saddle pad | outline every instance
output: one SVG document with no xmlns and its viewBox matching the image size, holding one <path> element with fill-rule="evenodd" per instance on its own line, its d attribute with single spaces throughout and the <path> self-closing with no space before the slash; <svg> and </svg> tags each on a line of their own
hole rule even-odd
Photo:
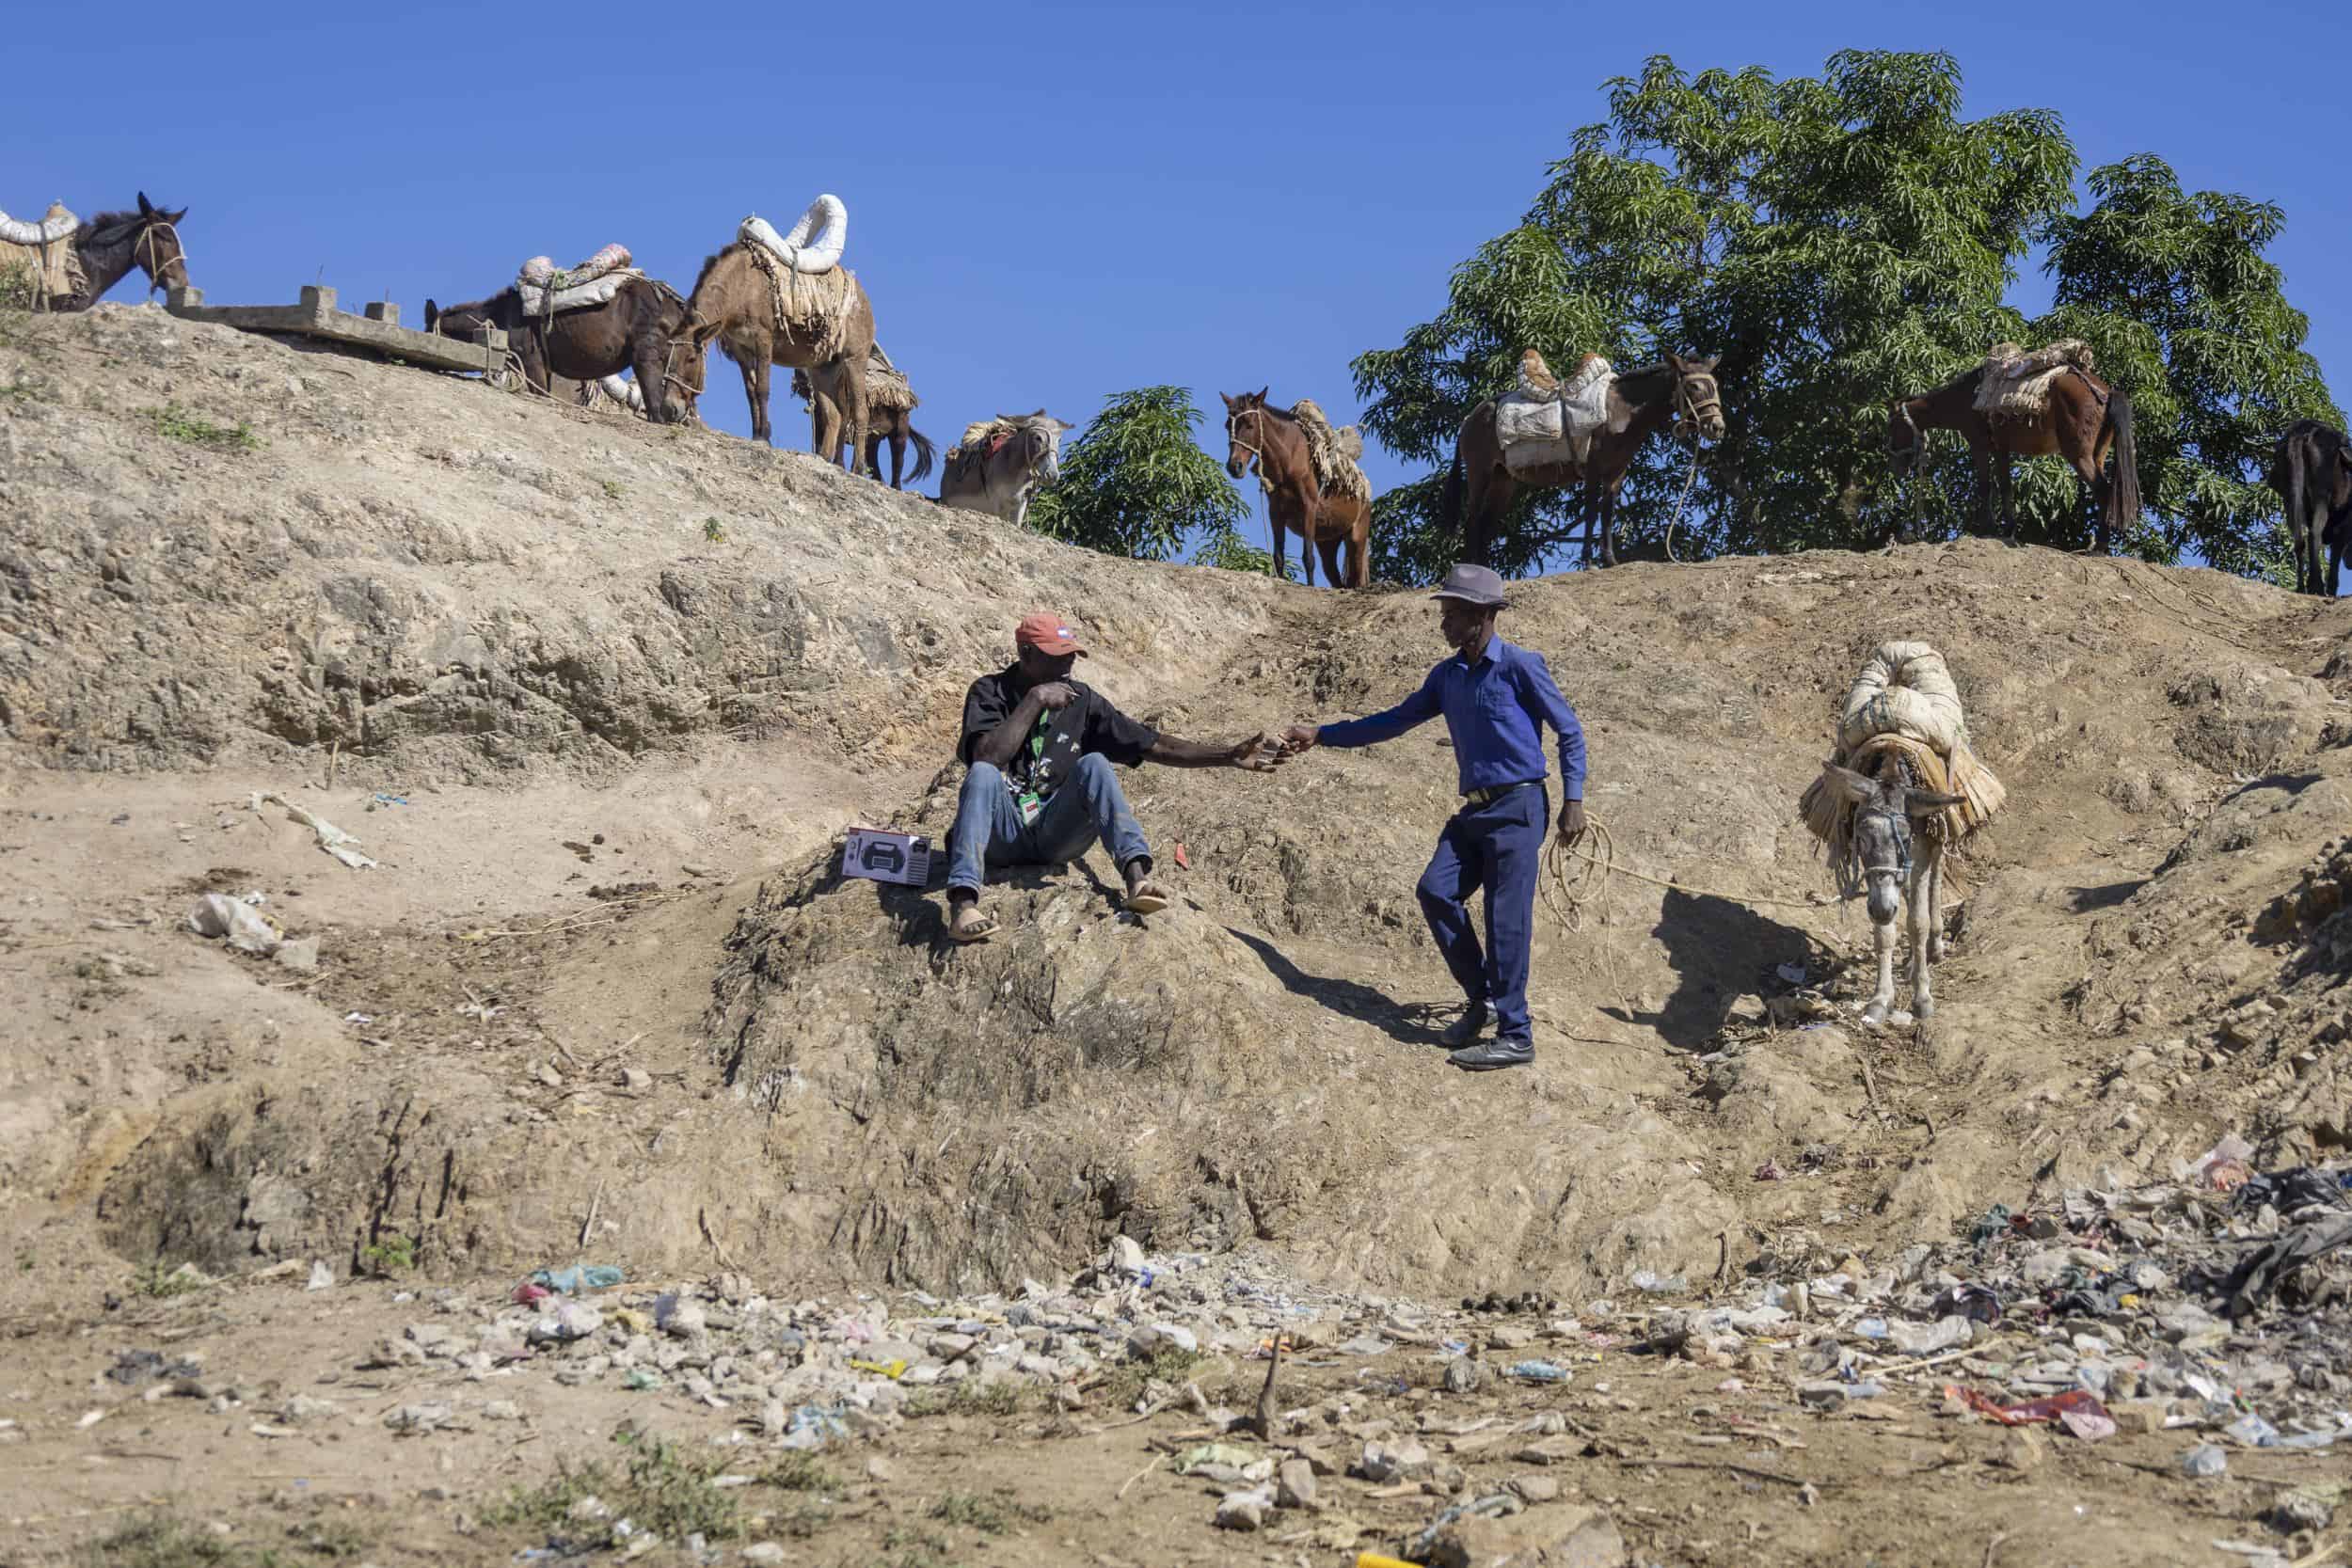
<svg viewBox="0 0 2352 1568">
<path fill-rule="evenodd" d="M 612 299 L 626 281 L 638 275 L 630 273 L 610 273 L 588 283 L 565 289 L 550 290 L 518 283 L 517 287 L 525 316 L 547 316 L 604 304 Z"/>
<path fill-rule="evenodd" d="M 518 270 L 517 284 L 541 289 L 565 289 L 592 281 L 612 272 L 628 267 L 633 258 L 626 245 L 613 244 L 606 246 L 585 261 L 569 269 L 557 269 L 550 257 L 543 255 L 532 258 Z"/>
</svg>

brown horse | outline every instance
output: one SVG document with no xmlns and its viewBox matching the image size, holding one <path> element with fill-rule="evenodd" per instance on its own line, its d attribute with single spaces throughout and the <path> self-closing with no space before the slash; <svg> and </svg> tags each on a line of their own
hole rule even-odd
<svg viewBox="0 0 2352 1568">
<path fill-rule="evenodd" d="M 425 331 L 467 341 L 484 325 L 505 331 L 531 390 L 548 396 L 551 375 L 590 383 L 632 368 L 651 422 L 691 422 L 704 384 L 703 362 L 691 337 L 692 321 L 685 301 L 670 286 L 649 277 L 629 277 L 606 303 L 559 312 L 551 317 L 526 316 L 518 290 L 512 286 L 485 300 L 454 305 L 443 311 L 428 297 L 424 317 Z"/>
<path fill-rule="evenodd" d="M 920 403 L 903 373 L 895 371 L 878 347 L 868 372 L 868 435 L 866 451 L 867 467 L 879 477 L 879 453 L 883 439 L 889 440 L 893 460 L 891 487 L 901 490 L 909 481 L 919 482 L 931 472 L 936 457 L 935 444 L 911 424 L 912 409 Z M 794 369 L 789 390 L 810 407 L 813 442 L 821 443 L 830 424 L 838 444 L 842 423 L 833 390 L 834 372 L 817 372 L 826 389 L 822 394 L 812 390 L 809 370 Z M 906 468 L 906 450 L 911 440 L 917 451 L 913 470 Z M 829 459 L 837 457 L 837 445 Z"/>
<path fill-rule="evenodd" d="M 170 211 L 154 207 L 141 191 L 136 211 L 107 212 L 83 222 L 67 243 L 73 248 L 68 269 L 76 285 L 69 292 L 51 296 L 47 309 L 57 313 L 87 310 L 135 267 L 146 273 L 151 295 L 158 289 L 188 286 L 189 279 L 176 225 L 186 216 L 187 208 Z"/>
<path fill-rule="evenodd" d="M 1707 440 L 1721 440 L 1725 429 L 1714 371 L 1716 357 L 1687 359 L 1670 353 L 1663 362 L 1616 375 L 1609 392 L 1607 422 L 1594 432 L 1583 466 L 1568 463 L 1515 470 L 1506 466 L 1498 434 L 1495 401 L 1482 402 L 1464 421 L 1441 496 L 1441 513 L 1448 527 L 1464 529 L 1466 559 L 1477 564 L 1488 564 L 1493 531 L 1522 485 L 1581 486 L 1581 515 L 1587 520 L 1587 559 L 1597 519 L 1603 566 L 1617 564 L 1614 528 L 1616 499 L 1634 457 L 1647 438 L 1672 422 Z"/>
<path fill-rule="evenodd" d="M 1979 364 L 1934 391 L 1889 402 L 1888 448 L 1897 476 L 1915 480 L 1929 430 L 1957 430 L 1966 439 L 1979 486 L 1979 527 L 1991 530 L 1996 485 L 2003 540 L 2017 542 L 2010 457 L 2063 455 L 2092 498 L 2095 549 L 2102 557 L 2110 553 L 2114 532 L 2137 528 L 2141 507 L 2133 435 L 2133 406 L 2128 395 L 2077 366 L 2070 366 L 2050 382 L 2042 413 L 2035 418 L 1986 416 L 1974 405 L 1985 369 Z M 2105 470 L 2110 451 L 2117 459 L 2111 481 Z M 1908 539 L 1911 531 L 1899 527 L 1899 537 Z"/>
<path fill-rule="evenodd" d="M 871 421 L 866 386 L 866 366 L 875 343 L 876 325 L 871 303 L 861 283 L 844 269 L 842 284 L 788 282 L 789 263 L 777 259 L 764 269 L 747 243 L 738 242 L 707 258 L 689 301 L 694 319 L 693 341 L 698 356 L 715 340 L 742 373 L 755 440 L 769 443 L 773 434 L 769 413 L 770 372 L 772 366 L 827 371 L 830 395 L 818 400 L 815 451 L 831 457 L 848 440 L 854 472 L 874 472 L 867 453 Z M 818 320 L 779 320 L 778 293 L 789 287 L 825 289 L 847 287 L 837 333 Z"/>
<path fill-rule="evenodd" d="M 1331 584 L 1359 589 L 1369 584 L 1370 500 L 1351 494 L 1323 494 L 1314 472 L 1306 435 L 1294 412 L 1267 404 L 1267 388 L 1234 397 L 1219 392 L 1227 408 L 1228 472 L 1238 480 L 1254 461 L 1266 494 L 1270 526 L 1271 569 L 1278 577 L 1285 575 L 1284 531 L 1300 535 L 1303 581 L 1314 585 L 1314 555 L 1319 551 Z"/>
</svg>

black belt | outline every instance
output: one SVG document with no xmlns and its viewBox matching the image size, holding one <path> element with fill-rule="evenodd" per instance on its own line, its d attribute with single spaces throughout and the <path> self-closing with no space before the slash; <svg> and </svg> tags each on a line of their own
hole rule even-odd
<svg viewBox="0 0 2352 1568">
<path fill-rule="evenodd" d="M 1538 778 L 1483 789 L 1473 789 L 1463 792 L 1463 798 L 1469 804 L 1483 806 L 1517 790 L 1542 784 L 1545 781 Z"/>
</svg>

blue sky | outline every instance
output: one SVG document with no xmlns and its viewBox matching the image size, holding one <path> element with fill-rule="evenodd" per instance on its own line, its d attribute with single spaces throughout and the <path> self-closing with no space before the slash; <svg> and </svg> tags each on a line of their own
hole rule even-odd
<svg viewBox="0 0 2352 1568">
<path fill-rule="evenodd" d="M 2352 8 L 2342 4 L 2045 8 L 1990 18 L 1883 5 L 1371 5 L 668 7 L 417 7 L 401 15 L 252 4 L 199 11 L 134 3 L 94 13 L 38 5 L 8 23 L 10 111 L 0 122 L 0 208 L 31 217 L 56 197 L 84 214 L 150 197 L 192 210 L 183 230 L 195 279 L 214 302 L 284 302 L 314 278 L 338 285 L 346 302 L 389 296 L 416 322 L 423 304 L 490 293 L 537 252 L 567 263 L 615 239 L 681 291 L 750 211 L 785 225 L 821 189 L 849 202 L 851 264 L 874 298 L 882 340 L 925 400 L 915 422 L 945 444 L 969 419 L 1041 406 L 1082 424 L 1115 389 L 1176 382 L 1215 411 L 1217 393 L 1270 385 L 1278 402 L 1310 394 L 1342 420 L 1356 413 L 1347 361 L 1436 310 L 1451 267 L 1518 217 L 1574 127 L 1603 116 L 1602 82 L 1664 52 L 1687 69 L 1761 64 L 1780 75 L 1815 74 L 1836 48 L 1947 48 L 1963 63 L 1968 115 L 2035 104 L 2061 112 L 2086 168 L 2143 150 L 2167 157 L 2187 187 L 2235 190 L 2281 204 L 2289 224 L 2275 252 L 2341 403 L 2352 357 L 2352 200 L 2344 177 L 2352 119 L 2332 65 L 2352 56 Z M 739 434 L 749 422 L 732 366 L 714 357 L 706 418 Z M 779 444 L 806 445 L 806 422 L 778 372 L 773 404 Z M 1412 474 L 1375 447 L 1367 462 L 1377 488 Z M 1250 536 L 1263 543 L 1264 512 L 1249 481 Z M 2015 297 L 2036 309 L 2047 288 L 2029 275 Z"/>
</svg>

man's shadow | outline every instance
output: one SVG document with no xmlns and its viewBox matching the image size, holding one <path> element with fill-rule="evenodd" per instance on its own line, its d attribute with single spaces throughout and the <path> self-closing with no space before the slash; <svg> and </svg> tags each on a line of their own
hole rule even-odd
<svg viewBox="0 0 2352 1568">
<path fill-rule="evenodd" d="M 1264 939 L 1227 927 L 1227 933 L 1257 955 L 1269 970 L 1289 990 L 1342 1015 L 1376 1028 L 1398 1042 L 1412 1045 L 1441 1044 L 1440 1031 L 1424 1021 L 1441 1009 L 1401 1006 L 1378 989 L 1351 980 L 1312 975 L 1301 970 Z"/>
<path fill-rule="evenodd" d="M 1802 929 L 1768 918 L 1743 904 L 1715 895 L 1696 895 L 1673 887 L 1665 892 L 1660 919 L 1652 933 L 1667 946 L 1669 962 L 1677 974 L 1677 988 L 1658 1012 L 1627 1014 L 1622 1005 L 1604 1007 L 1603 1012 L 1653 1029 L 1672 1046 L 1688 1051 L 1712 1045 L 1734 999 L 1757 989 L 1779 963 L 1802 965 L 1813 980 L 1825 975 L 1836 961 L 1829 949 Z"/>
</svg>

